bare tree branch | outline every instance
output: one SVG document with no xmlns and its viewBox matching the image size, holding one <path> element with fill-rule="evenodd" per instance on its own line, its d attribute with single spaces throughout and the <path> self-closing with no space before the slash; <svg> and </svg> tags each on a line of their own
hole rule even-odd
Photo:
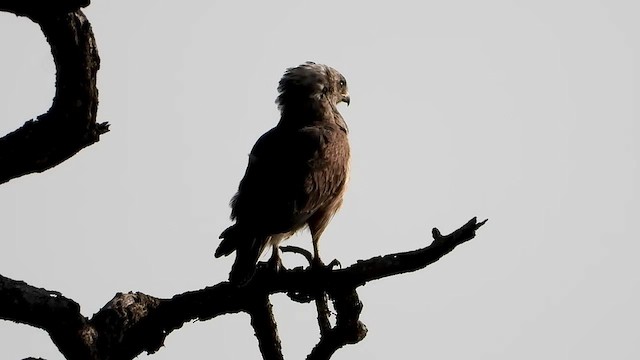
<svg viewBox="0 0 640 360">
<path fill-rule="evenodd" d="M 267 295 L 264 298 L 255 300 L 249 310 L 249 313 L 251 317 L 251 323 L 255 331 L 255 334 L 259 344 L 259 348 L 265 360 L 284 360 L 281 347 L 281 343 L 277 329 L 277 325 L 272 310 L 272 305 Z"/>
<path fill-rule="evenodd" d="M 331 295 L 334 300 L 334 306 L 336 310 L 337 322 L 335 327 L 326 331 L 321 337 L 320 341 L 313 349 L 306 360 L 328 360 L 339 349 L 345 345 L 350 344 L 354 344 L 364 339 L 367 333 L 367 328 L 359 319 L 360 314 L 363 306 L 359 299 L 355 288 L 351 289 L 344 289 L 334 290 Z"/>
<path fill-rule="evenodd" d="M 443 256 L 449 253 L 457 246 L 474 238 L 476 230 L 485 224 L 487 220 L 478 223 L 476 218 L 474 217 L 461 227 L 449 235 L 441 235 L 440 231 L 435 227 L 432 231 L 434 240 L 431 245 L 421 249 L 402 253 L 392 254 L 363 261 L 359 261 L 348 268 L 334 271 L 335 278 L 331 279 L 335 283 L 347 287 L 364 285 L 366 282 L 403 273 L 415 271 L 425 267 L 437 261 Z"/>
<path fill-rule="evenodd" d="M 316 295 L 315 302 L 317 314 L 317 319 L 320 333 L 321 337 L 328 333 L 331 329 L 330 317 L 331 313 L 328 304 L 328 298 L 326 292 L 322 292 Z"/>
<path fill-rule="evenodd" d="M 78 7 L 88 5 L 88 0 L 49 1 L 21 0 L 11 0 L 0 3 L 0 11 L 6 11 L 27 17 L 39 24 L 50 46 L 56 68 L 56 92 L 51 108 L 35 120 L 29 120 L 20 128 L 0 138 L 0 183 L 34 172 L 41 172 L 51 168 L 66 160 L 85 147 L 98 141 L 100 135 L 108 131 L 108 123 L 97 124 L 96 119 L 98 100 L 98 91 L 96 85 L 96 76 L 100 62 L 91 25 Z"/>
<path fill-rule="evenodd" d="M 314 294 L 326 292 L 334 302 L 337 318 L 335 327 L 323 330 L 320 341 L 309 355 L 309 359 L 327 359 L 338 349 L 347 344 L 355 343 L 363 339 L 366 334 L 366 327 L 358 320 L 362 306 L 355 289 L 369 281 L 420 269 L 436 261 L 459 245 L 473 238 L 476 230 L 487 221 L 477 223 L 475 218 L 452 233 L 443 237 L 437 229 L 433 230 L 434 240 L 431 245 L 418 250 L 372 258 L 358 262 L 344 269 L 334 270 L 309 267 L 305 269 L 299 268 L 275 272 L 265 266 L 259 266 L 253 279 L 242 288 L 225 282 L 203 289 L 176 295 L 170 299 L 160 299 L 140 293 L 118 294 L 89 321 L 80 314 L 78 304 L 58 293 L 33 287 L 22 282 L 0 277 L 0 318 L 38 327 L 48 331 L 54 342 L 67 359 L 132 359 L 144 351 L 152 353 L 160 349 L 167 335 L 187 323 L 194 320 L 206 321 L 222 314 L 245 312 L 251 314 L 254 327 L 261 340 L 261 351 L 271 354 L 265 359 L 282 359 L 277 331 L 267 296 L 276 293 L 295 293 L 301 298 L 314 299 Z M 273 342 L 267 345 L 268 338 Z"/>
<path fill-rule="evenodd" d="M 44 15 L 58 15 L 78 10 L 87 6 L 90 4 L 90 0 L 58 0 L 54 1 L 48 0 L 3 0 L 0 4 L 0 11 L 9 12 L 18 16 L 37 17 Z"/>
<path fill-rule="evenodd" d="M 47 331 L 55 344 L 67 359 L 86 359 L 90 360 L 95 358 L 91 350 L 92 343 L 94 342 L 96 333 L 88 326 L 87 319 L 80 314 L 80 308 L 78 304 L 56 292 L 34 287 L 23 282 L 10 279 L 0 275 L 0 318 L 40 328 Z"/>
</svg>

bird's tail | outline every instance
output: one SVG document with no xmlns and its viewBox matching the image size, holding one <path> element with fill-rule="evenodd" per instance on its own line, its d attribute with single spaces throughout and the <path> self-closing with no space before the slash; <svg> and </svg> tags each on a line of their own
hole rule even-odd
<svg viewBox="0 0 640 360">
<path fill-rule="evenodd" d="M 229 275 L 230 282 L 240 285 L 244 285 L 253 277 L 258 259 L 264 248 L 266 240 L 247 233 L 235 224 L 225 230 L 220 236 L 222 240 L 215 253 L 215 257 L 227 256 L 236 250 L 236 258 Z"/>
<path fill-rule="evenodd" d="M 215 257 L 218 258 L 222 256 L 227 256 L 236 250 L 238 243 L 238 239 L 243 237 L 236 224 L 234 224 L 222 232 L 218 239 L 223 239 L 215 252 Z"/>
</svg>

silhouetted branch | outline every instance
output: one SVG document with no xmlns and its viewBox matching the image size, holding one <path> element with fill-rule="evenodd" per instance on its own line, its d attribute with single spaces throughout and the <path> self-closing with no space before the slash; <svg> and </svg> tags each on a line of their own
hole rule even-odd
<svg viewBox="0 0 640 360">
<path fill-rule="evenodd" d="M 90 4 L 90 0 L 57 0 L 53 1 L 49 0 L 3 0 L 0 4 L 0 11 L 9 12 L 19 16 L 34 17 L 58 15 L 74 11 L 87 6 Z"/>
<path fill-rule="evenodd" d="M 308 356 L 306 360 L 327 360 L 339 349 L 345 345 L 350 344 L 354 344 L 364 339 L 367 333 L 367 328 L 359 319 L 360 314 L 363 306 L 359 299 L 355 289 L 339 289 L 332 292 L 330 296 L 333 298 L 337 318 L 335 327 L 327 330 L 321 335 L 321 339 Z"/>
<path fill-rule="evenodd" d="M 331 279 L 340 282 L 343 286 L 364 285 L 366 282 L 402 273 L 411 272 L 425 267 L 435 262 L 445 255 L 452 251 L 455 247 L 474 238 L 476 230 L 485 224 L 487 220 L 478 223 L 475 216 L 459 229 L 448 235 L 443 236 L 437 228 L 433 228 L 432 233 L 434 240 L 428 247 L 412 251 L 388 255 L 374 258 L 364 261 L 359 261 L 355 264 L 345 269 L 336 270 L 336 279 Z"/>
<path fill-rule="evenodd" d="M 0 319 L 2 319 L 33 326 L 44 330 L 48 332 L 52 340 L 67 359 L 82 359 L 89 360 L 94 359 L 91 349 L 96 333 L 87 325 L 87 319 L 80 314 L 80 308 L 78 304 L 56 292 L 34 287 L 23 282 L 10 279 L 0 275 Z"/>
<path fill-rule="evenodd" d="M 328 305 L 327 298 L 327 294 L 323 292 L 316 296 L 315 301 L 316 308 L 317 314 L 317 318 L 320 334 L 322 336 L 329 332 L 331 328 L 330 318 L 331 312 Z"/>
<path fill-rule="evenodd" d="M 265 359 L 282 359 L 279 339 L 268 296 L 275 293 L 298 294 L 299 298 L 316 299 L 316 294 L 327 293 L 333 301 L 336 314 L 336 327 L 321 325 L 321 338 L 308 359 L 327 359 L 340 347 L 363 340 L 367 328 L 358 320 L 362 306 L 355 289 L 369 281 L 422 268 L 436 261 L 459 245 L 473 238 L 476 230 L 486 222 L 477 223 L 475 218 L 451 234 L 443 236 L 437 229 L 433 230 L 434 240 L 431 245 L 418 250 L 372 258 L 358 262 L 344 269 L 299 268 L 275 272 L 264 266 L 259 266 L 253 279 L 242 288 L 225 282 L 203 289 L 176 295 L 170 299 L 160 299 L 140 293 L 118 294 L 88 321 L 80 314 L 78 304 L 58 293 L 33 287 L 22 282 L 0 277 L 0 318 L 38 327 L 47 330 L 66 359 L 132 359 L 144 351 L 152 353 L 160 349 L 166 337 L 184 324 L 196 320 L 205 321 L 223 314 L 242 312 L 249 313 Z"/>
<path fill-rule="evenodd" d="M 277 325 L 272 310 L 272 306 L 267 295 L 264 298 L 255 300 L 249 310 L 249 313 L 251 317 L 251 323 L 255 331 L 255 334 L 259 344 L 259 348 L 265 360 L 284 360 L 281 348 L 281 343 L 277 329 Z"/>
<path fill-rule="evenodd" d="M 60 1 L 10 0 L 0 3 L 0 11 L 6 11 L 29 18 L 40 25 L 42 31 L 50 45 L 56 69 L 56 92 L 51 108 L 36 119 L 27 121 L 22 127 L 0 138 L 0 183 L 34 172 L 41 172 L 51 168 L 66 160 L 85 147 L 98 141 L 100 135 L 108 131 L 108 123 L 97 124 L 96 119 L 98 100 L 98 91 L 96 87 L 96 75 L 100 62 L 91 26 L 79 7 L 88 5 L 89 0 L 72 0 Z"/>
</svg>

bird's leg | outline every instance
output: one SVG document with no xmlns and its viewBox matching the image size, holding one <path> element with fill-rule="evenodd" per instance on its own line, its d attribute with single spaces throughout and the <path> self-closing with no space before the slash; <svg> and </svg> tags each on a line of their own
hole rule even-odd
<svg viewBox="0 0 640 360">
<path fill-rule="evenodd" d="M 278 246 L 274 244 L 272 247 L 272 253 L 270 258 L 268 262 L 268 268 L 276 272 L 280 271 L 283 267 Z"/>
<path fill-rule="evenodd" d="M 313 260 L 311 264 L 312 267 L 320 269 L 322 268 L 326 268 L 330 270 L 337 266 L 341 268 L 341 263 L 336 259 L 332 260 L 328 265 L 325 265 L 324 262 L 320 259 L 319 252 L 319 247 L 318 243 L 319 237 L 313 237 L 312 241 L 313 243 L 314 255 Z"/>
<path fill-rule="evenodd" d="M 314 257 L 311 266 L 314 267 L 318 268 L 322 268 L 325 266 L 321 259 L 320 260 L 319 251 L 319 243 L 318 245 L 319 240 L 319 236 L 312 236 L 313 252 Z"/>
</svg>

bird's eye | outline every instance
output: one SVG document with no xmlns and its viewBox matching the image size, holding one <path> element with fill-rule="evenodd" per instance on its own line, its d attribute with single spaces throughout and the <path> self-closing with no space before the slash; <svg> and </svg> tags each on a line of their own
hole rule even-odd
<svg viewBox="0 0 640 360">
<path fill-rule="evenodd" d="M 344 80 L 340 80 L 339 83 L 340 87 L 344 87 L 346 84 L 346 82 Z"/>
</svg>

